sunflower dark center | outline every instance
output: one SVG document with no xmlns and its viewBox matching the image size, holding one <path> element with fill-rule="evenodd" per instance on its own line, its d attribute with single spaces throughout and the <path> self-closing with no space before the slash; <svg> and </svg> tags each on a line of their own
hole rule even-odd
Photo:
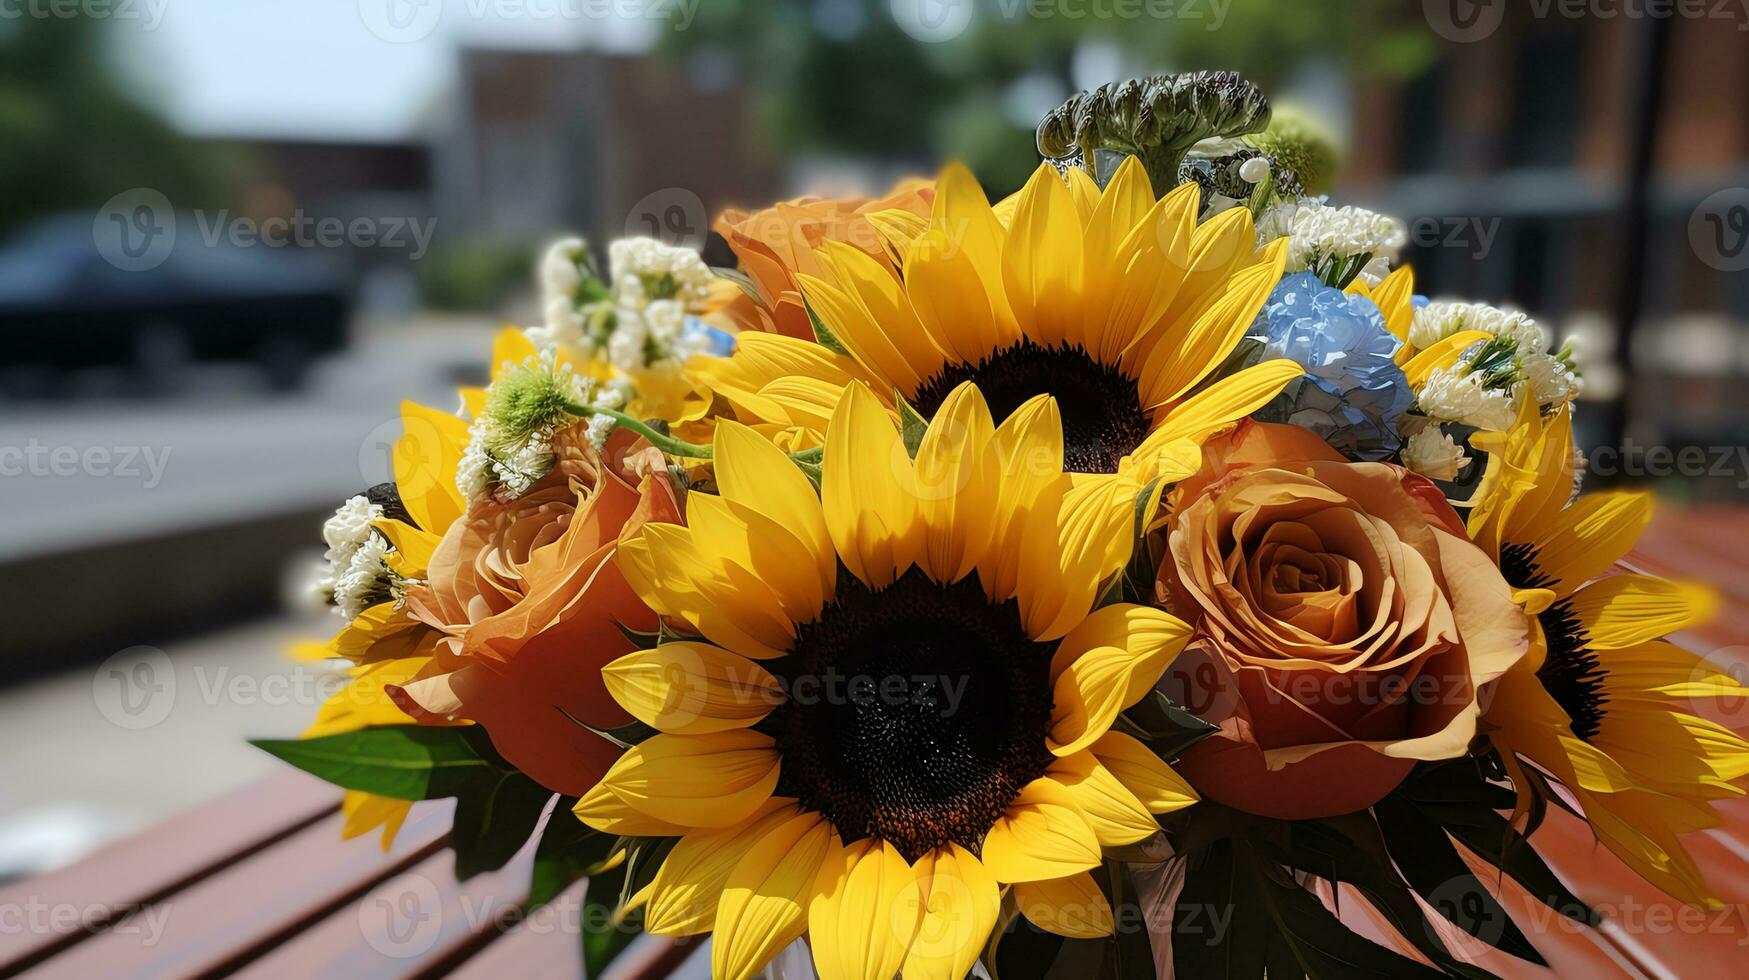
<svg viewBox="0 0 1749 980">
<path fill-rule="evenodd" d="M 791 696 L 764 724 L 778 741 L 783 758 L 778 792 L 826 815 L 847 842 L 875 835 L 893 844 L 910 861 L 950 841 L 974 850 L 1022 787 L 1042 774 L 1052 759 L 1045 742 L 1051 708 L 1049 665 L 1056 644 L 1034 642 L 1024 633 L 1016 602 L 989 603 L 975 575 L 944 588 L 915 568 L 886 589 L 873 591 L 842 570 L 837 594 L 815 622 L 801 626 L 790 656 L 775 665 Z"/>
<path fill-rule="evenodd" d="M 1605 714 L 1608 698 L 1601 691 L 1604 672 L 1589 644 L 1589 637 L 1566 599 L 1553 604 L 1538 617 L 1548 644 L 1547 657 L 1537 673 L 1539 679 L 1552 698 L 1570 717 L 1572 730 L 1577 737 L 1588 742 L 1598 734 Z"/>
<path fill-rule="evenodd" d="M 1538 669 L 1538 678 L 1550 695 L 1571 719 L 1571 729 L 1578 738 L 1588 741 L 1598 735 L 1608 700 L 1601 692 L 1603 671 L 1594 652 L 1590 650 L 1588 635 L 1567 601 L 1563 600 L 1553 604 L 1538 616 L 1548 647 L 1544 664 Z M 1518 589 L 1551 588 L 1557 581 L 1542 570 L 1537 546 L 1526 543 L 1511 543 L 1501 546 L 1499 563 L 1502 575 L 1509 584 Z"/>
<path fill-rule="evenodd" d="M 1100 363 L 1080 347 L 1045 347 L 1023 340 L 974 364 L 952 363 L 919 387 L 912 404 L 925 418 L 931 418 L 950 392 L 964 381 L 975 381 L 998 424 L 1031 397 L 1048 393 L 1056 398 L 1063 422 L 1066 469 L 1076 472 L 1116 473 L 1119 461 L 1140 444 L 1149 432 L 1150 418 L 1141 405 L 1137 382 L 1115 366 Z"/>
<path fill-rule="evenodd" d="M 1513 587 L 1522 589 L 1551 588 L 1555 580 L 1540 569 L 1538 548 L 1530 544 L 1513 543 L 1502 546 L 1500 553 L 1500 568 L 1503 576 Z"/>
</svg>

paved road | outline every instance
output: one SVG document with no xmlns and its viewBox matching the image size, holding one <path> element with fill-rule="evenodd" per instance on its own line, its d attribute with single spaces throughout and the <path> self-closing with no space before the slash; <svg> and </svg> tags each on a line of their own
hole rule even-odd
<svg viewBox="0 0 1749 980">
<path fill-rule="evenodd" d="M 163 399 L 47 402 L 0 404 L 0 561 L 324 505 L 386 477 L 387 446 L 398 432 L 398 405 L 403 398 L 451 406 L 457 381 L 486 368 L 493 324 L 489 321 L 423 319 L 362 328 L 354 348 L 319 365 L 306 388 L 284 397 L 259 393 L 254 377 L 234 370 L 193 370 L 182 392 Z"/>
</svg>

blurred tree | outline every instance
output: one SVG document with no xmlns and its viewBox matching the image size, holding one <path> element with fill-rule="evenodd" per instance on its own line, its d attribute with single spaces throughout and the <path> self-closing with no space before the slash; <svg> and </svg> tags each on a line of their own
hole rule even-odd
<svg viewBox="0 0 1749 980">
<path fill-rule="evenodd" d="M 683 58 L 705 49 L 731 56 L 753 96 L 756 127 L 777 152 L 809 151 L 860 155 L 925 166 L 947 156 L 967 161 L 994 193 L 1017 188 L 1036 163 L 1029 100 L 1015 96 L 1050 92 L 1057 100 L 1077 91 L 1074 69 L 1077 53 L 1098 44 L 1118 53 L 1125 75 L 1218 68 L 1236 69 L 1271 89 L 1307 60 L 1323 60 L 1358 76 L 1413 75 L 1430 63 L 1436 49 L 1416 4 L 1393 0 L 1149 0 L 789 0 L 717 0 L 701 6 L 691 30 L 673 33 L 669 50 Z M 976 4 L 964 30 L 936 42 L 922 42 L 900 26 L 898 15 L 913 10 L 954 23 L 955 2 Z"/>
<path fill-rule="evenodd" d="M 192 206 L 214 194 L 228 168 L 226 159 L 212 150 L 189 143 L 154 113 L 133 102 L 108 70 L 102 47 L 102 24 L 85 18 L 23 17 L 0 20 L 0 240 L 41 215 L 63 210 L 96 208 L 116 193 L 143 185 L 158 189 L 178 204 Z"/>
</svg>

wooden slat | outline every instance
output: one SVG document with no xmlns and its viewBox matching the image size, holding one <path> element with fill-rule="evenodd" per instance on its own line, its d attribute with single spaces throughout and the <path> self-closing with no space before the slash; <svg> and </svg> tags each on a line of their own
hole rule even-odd
<svg viewBox="0 0 1749 980">
<path fill-rule="evenodd" d="M 314 777 L 288 770 L 142 833 L 113 844 L 64 869 L 19 882 L 0 892 L 0 908 L 20 910 L 22 928 L 0 930 L 0 977 L 88 939 L 141 904 L 158 901 L 337 811 L 340 791 Z"/>
<path fill-rule="evenodd" d="M 503 980 L 506 976 L 522 980 L 573 980 L 584 975 L 578 930 L 581 906 L 588 882 L 577 882 L 550 903 L 457 966 L 449 975 L 459 980 Z M 709 976 L 708 944 L 703 937 L 680 941 L 658 936 L 640 935 L 603 974 L 602 980 L 647 980 L 675 976 L 705 978 Z"/>
<path fill-rule="evenodd" d="M 458 980 L 575 980 L 584 974 L 575 916 L 585 893 L 586 882 L 578 882 L 559 895 L 555 900 L 459 965 L 450 975 Z"/>
<path fill-rule="evenodd" d="M 341 816 L 336 812 L 270 847 L 227 867 L 42 964 L 35 973 L 43 977 L 156 977 L 193 975 L 222 964 L 287 927 L 355 899 L 381 880 L 430 857 L 443 845 L 453 810 L 453 800 L 415 804 L 391 854 L 384 854 L 373 834 L 340 841 Z"/>
<path fill-rule="evenodd" d="M 321 921 L 290 936 L 240 969 L 235 976 L 265 980 L 304 976 L 387 978 L 413 975 L 444 961 L 453 951 L 482 935 L 491 941 L 521 906 L 527 894 L 535 846 L 532 839 L 504 868 L 457 883 L 454 872 L 454 852 L 446 847 L 405 871 L 377 883 L 366 894 L 335 909 Z M 576 946 L 557 936 L 563 945 Z"/>
</svg>

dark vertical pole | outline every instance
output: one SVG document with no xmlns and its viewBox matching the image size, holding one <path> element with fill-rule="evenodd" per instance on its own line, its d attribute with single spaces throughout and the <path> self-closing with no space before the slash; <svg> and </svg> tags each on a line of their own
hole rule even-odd
<svg viewBox="0 0 1749 980">
<path fill-rule="evenodd" d="M 1639 19 L 1636 70 L 1629 75 L 1632 91 L 1626 135 L 1629 141 L 1626 171 L 1616 225 L 1619 231 L 1617 285 L 1612 312 L 1617 335 L 1613 357 L 1621 372 L 1622 388 L 1602 412 L 1601 445 L 1622 446 L 1631 418 L 1631 360 L 1635 333 L 1642 317 L 1648 243 L 1650 187 L 1660 120 L 1673 16 L 1650 16 Z"/>
</svg>

